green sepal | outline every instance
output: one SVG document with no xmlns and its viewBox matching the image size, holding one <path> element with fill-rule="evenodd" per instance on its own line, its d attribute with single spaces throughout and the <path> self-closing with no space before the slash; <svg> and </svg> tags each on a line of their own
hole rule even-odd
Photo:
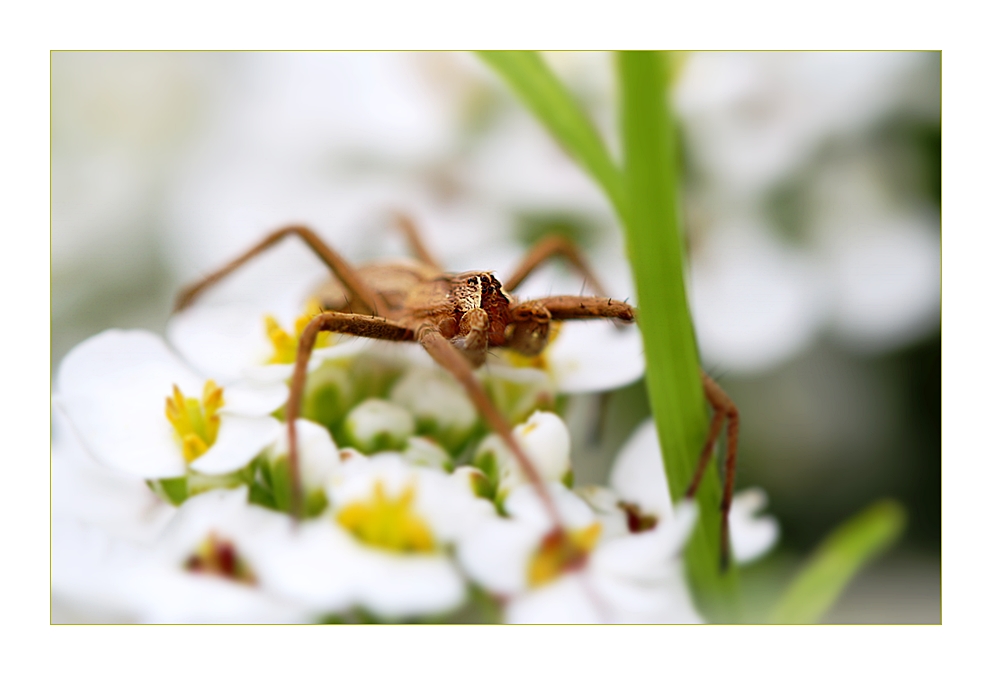
<svg viewBox="0 0 992 675">
<path fill-rule="evenodd" d="M 494 453 L 490 452 L 486 452 L 476 456 L 473 465 L 480 469 L 491 485 L 494 495 L 499 483 L 499 470 L 498 461 Z"/>
<path fill-rule="evenodd" d="M 354 388 L 354 381 L 347 369 L 338 362 L 326 362 L 309 374 L 301 406 L 301 417 L 313 421 L 333 430 L 341 424 L 350 409 L 357 403 Z"/>
<path fill-rule="evenodd" d="M 487 393 L 497 409 L 512 426 L 525 422 L 537 410 L 555 412 L 555 395 L 550 385 L 550 379 L 545 383 L 549 385 L 545 389 L 533 382 L 522 382 L 503 377 L 483 377 L 483 385 Z"/>
<path fill-rule="evenodd" d="M 175 506 L 181 505 L 189 496 L 188 485 L 186 476 L 160 479 L 152 480 L 146 480 L 146 484 L 159 496 L 166 501 Z"/>
<path fill-rule="evenodd" d="M 258 505 L 278 511 L 273 492 L 271 474 L 265 453 L 256 460 L 254 476 L 249 486 L 249 502 Z"/>
<path fill-rule="evenodd" d="M 349 376 L 354 387 L 354 397 L 352 406 L 370 398 L 376 398 L 389 399 L 388 394 L 404 372 L 405 368 L 401 361 L 394 361 L 380 354 L 375 356 L 364 354 L 359 354 L 349 363 Z"/>
<path fill-rule="evenodd" d="M 352 447 L 367 455 L 385 451 L 401 451 L 404 447 L 409 437 L 405 436 L 397 436 L 388 431 L 382 431 L 363 441 L 350 432 L 346 425 L 343 432 L 344 445 L 347 447 Z"/>
<path fill-rule="evenodd" d="M 259 473 L 260 480 L 255 486 L 261 498 L 268 500 L 271 504 L 270 508 L 286 513 L 290 513 L 292 504 L 291 495 L 291 486 L 288 455 L 281 455 L 273 461 L 261 461 Z M 308 518 L 320 515 L 328 505 L 328 500 L 323 490 L 319 488 L 307 491 L 304 497 L 303 512 L 303 517 Z"/>
<path fill-rule="evenodd" d="M 273 493 L 257 482 L 249 485 L 249 494 L 248 499 L 249 503 L 261 506 L 274 510 L 278 510 Z"/>
<path fill-rule="evenodd" d="M 428 438 L 439 444 L 451 457 L 456 457 L 476 433 L 478 426 L 477 424 L 467 428 L 461 428 L 449 425 L 445 426 L 440 425 L 436 420 L 429 418 L 416 419 L 414 435 Z"/>
<path fill-rule="evenodd" d="M 561 481 L 564 486 L 572 490 L 574 483 L 574 471 L 570 468 L 567 473 L 562 477 Z"/>
<path fill-rule="evenodd" d="M 291 491 L 291 485 L 288 455 L 278 456 L 274 461 L 263 463 L 267 469 L 262 471 L 268 474 L 268 478 L 270 482 L 272 496 L 277 510 L 288 513 L 292 506 Z"/>
<path fill-rule="evenodd" d="M 480 470 L 479 473 L 472 473 L 470 477 L 470 483 L 473 493 L 478 497 L 490 501 L 494 501 L 496 497 L 496 485 L 485 473 Z"/>
<path fill-rule="evenodd" d="M 238 471 L 217 476 L 202 474 L 190 471 L 186 479 L 188 498 L 214 489 L 232 489 L 244 485 L 251 485 L 254 468 L 250 465 Z"/>
<path fill-rule="evenodd" d="M 307 492 L 304 505 L 304 518 L 312 518 L 321 515 L 327 507 L 329 502 L 323 489 L 315 489 Z"/>
</svg>

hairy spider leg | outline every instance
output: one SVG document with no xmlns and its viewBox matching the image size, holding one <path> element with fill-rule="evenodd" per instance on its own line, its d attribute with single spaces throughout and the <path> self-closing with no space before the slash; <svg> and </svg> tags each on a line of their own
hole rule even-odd
<svg viewBox="0 0 992 675">
<path fill-rule="evenodd" d="M 277 229 L 252 248 L 242 255 L 200 281 L 184 288 L 179 294 L 174 308 L 177 312 L 187 307 L 204 291 L 255 257 L 290 235 L 298 236 L 327 266 L 343 285 L 361 305 L 360 309 L 371 315 L 377 314 L 380 308 L 385 308 L 386 304 L 362 279 L 353 267 L 329 246 L 321 240 L 319 236 L 306 226 L 293 224 Z"/>
<path fill-rule="evenodd" d="M 702 376 L 705 395 L 714 412 L 703 449 L 700 455 L 693 477 L 685 494 L 686 498 L 693 498 L 701 482 L 705 468 L 713 454 L 716 442 L 725 419 L 727 423 L 727 451 L 724 466 L 724 476 L 723 493 L 721 501 L 720 569 L 724 573 L 729 566 L 730 553 L 729 530 L 729 512 L 731 507 L 736 467 L 736 461 L 739 427 L 739 413 L 734 403 L 718 384 L 703 371 Z"/>
<path fill-rule="evenodd" d="M 528 252 L 518 266 L 516 270 L 503 285 L 506 292 L 511 292 L 519 286 L 537 267 L 556 255 L 564 257 L 586 279 L 596 296 L 607 296 L 606 291 L 593 272 L 582 254 L 571 240 L 559 235 L 549 235 L 538 241 Z"/>
<path fill-rule="evenodd" d="M 625 323 L 633 322 L 635 318 L 635 309 L 630 305 L 622 301 L 604 297 L 586 296 L 550 296 L 520 303 L 521 306 L 529 304 L 539 304 L 549 311 L 553 320 L 594 319 L 615 319 Z M 515 309 L 511 306 L 511 315 Z"/>
<path fill-rule="evenodd" d="M 288 429 L 289 461 L 291 482 L 291 510 L 295 517 L 300 518 L 302 513 L 302 495 L 297 446 L 296 421 L 299 416 L 303 393 L 305 388 L 308 363 L 318 334 L 322 331 L 327 331 L 390 341 L 411 342 L 415 340 L 414 332 L 402 324 L 381 318 L 364 315 L 333 312 L 325 312 L 316 316 L 309 322 L 300 335 L 296 360 L 290 386 L 290 392 L 286 407 L 286 420 Z"/>
<path fill-rule="evenodd" d="M 407 240 L 409 246 L 417 259 L 441 272 L 443 268 L 425 245 L 419 233 L 419 229 L 411 218 L 407 215 L 403 213 L 395 213 L 397 227 L 403 234 Z"/>
</svg>

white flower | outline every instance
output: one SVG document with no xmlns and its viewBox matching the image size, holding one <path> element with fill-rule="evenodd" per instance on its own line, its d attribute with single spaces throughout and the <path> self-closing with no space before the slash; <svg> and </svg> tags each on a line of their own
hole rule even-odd
<svg viewBox="0 0 992 675">
<path fill-rule="evenodd" d="M 327 500 L 324 488 L 331 475 L 340 465 L 341 460 L 336 444 L 326 428 L 309 420 L 297 419 L 296 424 L 298 459 L 303 501 L 303 512 L 305 516 L 316 516 L 326 508 Z M 252 488 L 252 501 L 288 513 L 293 510 L 292 491 L 288 453 L 288 425 L 283 424 L 275 441 L 263 454 L 264 460 L 259 466 Z"/>
<path fill-rule="evenodd" d="M 211 301 L 209 296 L 174 315 L 167 324 L 167 336 L 180 354 L 199 370 L 224 383 L 242 380 L 249 380 L 264 383 L 286 381 L 291 377 L 295 362 L 299 335 L 310 319 L 322 311 L 313 296 L 318 280 L 309 275 L 303 275 L 298 279 L 288 279 L 286 288 L 274 289 L 264 293 L 253 292 L 250 299 Z M 312 371 L 328 360 L 349 358 L 367 346 L 368 340 L 338 334 L 320 333 L 307 367 Z M 234 283 L 223 283 L 222 291 L 246 293 L 249 289 L 239 288 L 236 279 Z"/>
<path fill-rule="evenodd" d="M 340 470 L 333 474 L 327 486 L 331 506 L 322 518 L 305 522 L 300 526 L 299 545 L 304 553 L 293 558 L 280 557 L 279 591 L 323 613 L 339 613 L 361 608 L 379 618 L 391 620 L 442 614 L 460 607 L 466 597 L 465 582 L 448 552 L 484 520 L 496 517 L 491 502 L 476 498 L 466 484 L 439 470 L 412 466 L 395 453 L 384 452 L 367 458 L 357 454 L 344 461 Z"/>
<path fill-rule="evenodd" d="M 790 173 L 794 173 L 831 137 L 856 133 L 895 110 L 918 107 L 913 98 L 912 83 L 927 66 L 929 55 L 908 52 L 790 53 L 723 53 L 701 52 L 690 55 L 677 83 L 674 102 L 684 122 L 688 147 L 698 168 L 711 180 L 721 183 L 732 195 L 763 191 Z"/>
<path fill-rule="evenodd" d="M 194 373 L 168 349 L 162 339 L 148 332 L 108 330 L 81 343 L 67 355 L 60 366 L 56 386 L 56 402 L 66 414 L 87 450 L 104 465 L 145 478 L 162 479 L 185 476 L 188 469 L 202 475 L 225 475 L 242 468 L 275 439 L 281 425 L 268 414 L 283 404 L 289 390 L 282 384 L 259 387 L 233 386 L 222 389 Z"/>
<path fill-rule="evenodd" d="M 483 522 L 459 549 L 459 559 L 468 574 L 485 588 L 505 600 L 505 619 L 512 623 L 693 623 L 701 621 L 693 607 L 683 576 L 679 556 L 696 520 L 695 504 L 681 504 L 674 517 L 652 531 L 604 540 L 600 536 L 602 527 L 587 504 L 559 484 L 547 484 L 567 532 L 555 536 L 546 509 L 530 484 L 513 491 L 503 504 L 510 518 Z"/>
<path fill-rule="evenodd" d="M 413 416 L 407 409 L 385 400 L 373 398 L 366 400 L 351 410 L 345 419 L 344 430 L 346 440 L 351 445 L 364 452 L 369 453 L 387 449 L 398 450 L 404 447 L 408 438 L 415 432 L 415 422 Z"/>
<path fill-rule="evenodd" d="M 614 460 L 609 480 L 611 490 L 590 486 L 577 490 L 596 512 L 608 533 L 648 531 L 674 517 L 673 508 L 654 421 L 649 418 L 635 431 Z M 731 547 L 735 560 L 740 564 L 750 562 L 766 554 L 778 540 L 778 524 L 772 516 L 755 516 L 766 505 L 767 497 L 758 487 L 739 492 L 734 496 L 729 516 Z"/>
<path fill-rule="evenodd" d="M 80 444 L 60 409 L 53 405 L 53 434 L 51 464 L 52 479 L 51 492 L 53 519 L 63 518 L 70 522 L 99 528 L 110 536 L 138 543 L 147 543 L 155 539 L 177 510 L 153 492 L 142 478 L 103 465 L 95 461 Z"/>
<path fill-rule="evenodd" d="M 429 438 L 419 436 L 415 436 L 408 439 L 403 454 L 407 461 L 414 465 L 422 466 L 450 471 L 452 467 L 451 456 L 437 443 Z"/>
<path fill-rule="evenodd" d="M 462 387 L 446 372 L 437 367 L 415 367 L 402 376 L 390 391 L 389 399 L 409 411 L 414 417 L 418 434 L 432 438 L 443 446 L 453 450 L 459 448 L 468 438 L 478 421 L 478 413 Z"/>
<path fill-rule="evenodd" d="M 567 480 L 571 473 L 570 448 L 570 438 L 568 430 L 561 418 L 553 413 L 536 411 L 525 422 L 514 427 L 512 434 L 543 480 L 555 482 Z M 528 483 L 529 479 L 502 439 L 494 433 L 484 439 L 477 450 L 475 462 L 497 487 L 497 502 L 501 501 L 516 488 Z"/>
<path fill-rule="evenodd" d="M 296 424 L 301 479 L 304 489 L 312 489 L 323 488 L 327 481 L 340 464 L 337 446 L 325 427 L 303 419 L 297 419 Z M 277 461 L 284 457 L 288 457 L 288 440 L 287 425 L 284 424 L 275 442 L 267 453 L 270 461 Z"/>
<path fill-rule="evenodd" d="M 774 517 L 757 515 L 767 504 L 767 496 L 761 488 L 750 488 L 735 494 L 729 514 L 729 527 L 732 547 L 735 559 L 740 564 L 746 564 L 761 557 L 773 547 L 779 537 L 779 526 Z"/>
<path fill-rule="evenodd" d="M 554 328 L 548 346 L 537 357 L 525 357 L 508 350 L 501 350 L 491 357 L 492 365 L 487 370 L 495 377 L 509 377 L 505 369 L 506 365 L 538 369 L 546 373 L 554 390 L 567 394 L 587 393 L 614 389 L 634 382 L 643 375 L 645 366 L 643 347 L 639 330 L 635 325 L 621 326 L 606 320 L 563 321 Z"/>
<path fill-rule="evenodd" d="M 689 193 L 689 212 L 698 241 L 692 248 L 690 295 L 703 359 L 740 372 L 766 371 L 810 348 L 826 330 L 858 351 L 894 349 L 933 332 L 939 320 L 940 242 L 937 212 L 892 187 L 920 170 L 913 162 L 918 151 L 907 141 L 894 141 L 878 131 L 895 119 L 933 125 L 939 123 L 939 63 L 933 54 L 907 53 L 700 53 L 690 55 L 677 83 L 675 101 L 684 121 L 687 153 L 698 174 Z M 793 236 L 782 237 L 783 223 Z"/>
<path fill-rule="evenodd" d="M 284 556 L 292 558 L 300 554 L 291 545 L 292 520 L 287 516 L 247 503 L 247 487 L 232 490 L 215 490 L 190 498 L 179 509 L 175 517 L 153 545 L 145 547 L 113 539 L 98 529 L 75 525 L 63 519 L 53 522 L 53 595 L 72 603 L 142 623 L 280 623 L 308 621 L 314 617 L 300 604 L 282 598 L 272 592 L 272 559 Z"/>
<path fill-rule="evenodd" d="M 812 256 L 781 241 L 757 218 L 738 215 L 713 228 L 694 251 L 691 268 L 690 298 L 701 351 L 707 359 L 738 372 L 752 372 L 767 369 L 811 346 L 828 315 L 828 289 Z"/>
</svg>

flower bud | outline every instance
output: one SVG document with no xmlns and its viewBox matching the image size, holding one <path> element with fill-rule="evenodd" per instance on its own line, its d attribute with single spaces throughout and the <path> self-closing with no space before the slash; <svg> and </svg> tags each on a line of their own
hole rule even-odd
<svg viewBox="0 0 992 675">
<path fill-rule="evenodd" d="M 394 403 L 380 399 L 368 399 L 351 410 L 346 417 L 343 430 L 347 443 L 365 453 L 372 453 L 384 450 L 398 450 L 404 447 L 408 438 L 414 433 L 415 426 L 414 419 L 408 410 Z"/>
<path fill-rule="evenodd" d="M 556 414 L 538 411 L 532 414 L 525 423 L 517 425 L 512 433 L 544 481 L 565 482 L 571 478 L 570 448 L 570 437 L 564 422 Z M 483 441 L 476 453 L 475 464 L 493 481 L 498 484 L 497 501 L 501 501 L 514 489 L 530 481 L 498 434 L 490 434 Z"/>
<path fill-rule="evenodd" d="M 410 411 L 416 421 L 417 435 L 431 437 L 453 454 L 465 444 L 476 425 L 478 416 L 474 406 L 460 385 L 445 373 L 426 369 L 414 369 L 407 373 L 393 388 L 389 399 Z"/>
</svg>

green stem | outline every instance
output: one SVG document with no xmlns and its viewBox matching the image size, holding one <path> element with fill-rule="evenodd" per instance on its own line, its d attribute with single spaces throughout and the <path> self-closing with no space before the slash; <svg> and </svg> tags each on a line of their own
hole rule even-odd
<svg viewBox="0 0 992 675">
<path fill-rule="evenodd" d="M 704 441 L 708 422 L 700 376 L 699 360 L 684 285 L 683 239 L 680 224 L 678 171 L 674 124 L 668 100 L 669 64 L 667 55 L 650 52 L 620 52 L 618 58 L 621 99 L 621 121 L 628 217 L 625 221 L 627 250 L 637 286 L 638 322 L 643 336 L 647 366 L 647 383 L 669 483 L 674 499 L 685 493 Z M 713 622 L 734 622 L 740 618 L 736 570 L 732 567 L 725 574 L 719 571 L 719 512 L 720 486 L 716 470 L 710 465 L 697 494 L 701 518 L 685 554 L 689 578 L 700 610 Z"/>
<path fill-rule="evenodd" d="M 678 176 L 674 126 L 666 95 L 669 79 L 668 56 L 650 52 L 620 53 L 619 62 L 624 168 L 618 169 L 588 117 L 538 54 L 531 52 L 481 52 L 480 57 L 496 70 L 555 138 L 600 185 L 609 198 L 626 230 L 627 250 L 634 271 L 638 297 L 638 322 L 643 336 L 647 363 L 647 381 L 668 481 L 676 499 L 686 490 L 704 441 L 708 418 L 701 384 L 698 355 L 684 287 L 683 239 L 680 226 Z M 707 470 L 697 495 L 701 520 L 685 553 L 688 574 L 699 609 L 712 621 L 733 622 L 740 618 L 736 568 L 722 575 L 719 570 L 719 479 L 713 465 Z"/>
</svg>

